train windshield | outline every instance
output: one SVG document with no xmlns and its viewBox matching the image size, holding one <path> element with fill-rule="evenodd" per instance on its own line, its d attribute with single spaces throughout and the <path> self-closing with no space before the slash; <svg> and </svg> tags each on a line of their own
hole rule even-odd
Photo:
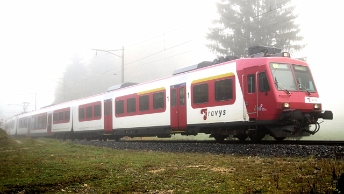
<svg viewBox="0 0 344 194">
<path fill-rule="evenodd" d="M 288 64 L 282 63 L 278 63 L 272 62 L 274 63 L 270 63 L 270 66 L 274 82 L 276 89 L 289 93 L 289 91 L 298 91 L 296 90 L 304 91 L 308 93 L 311 92 L 315 92 L 316 90 L 313 80 L 308 67 L 294 64 L 291 66 Z M 294 71 L 296 79 L 294 78 L 293 73 Z"/>
<path fill-rule="evenodd" d="M 295 73 L 298 88 L 302 91 L 310 92 L 314 92 L 316 91 L 315 86 L 313 82 L 312 77 L 308 68 L 309 67 L 298 65 L 293 64 L 293 69 Z"/>
<path fill-rule="evenodd" d="M 295 81 L 291 68 L 289 64 L 279 63 L 272 62 L 270 65 L 271 70 L 274 82 L 274 84 L 277 90 L 282 90 L 288 93 L 290 92 L 288 91 L 293 91 L 297 90 L 297 86 L 295 82 Z"/>
</svg>

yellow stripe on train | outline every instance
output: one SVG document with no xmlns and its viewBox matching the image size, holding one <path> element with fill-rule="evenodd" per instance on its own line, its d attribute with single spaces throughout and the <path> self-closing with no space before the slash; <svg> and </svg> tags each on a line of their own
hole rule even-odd
<svg viewBox="0 0 344 194">
<path fill-rule="evenodd" d="M 138 91 L 137 95 L 141 95 L 149 93 L 157 92 L 158 91 L 163 91 L 166 89 L 163 87 L 159 88 L 157 88 L 145 91 L 139 92 Z"/>
<path fill-rule="evenodd" d="M 219 79 L 231 76 L 234 76 L 234 73 L 232 72 L 224 74 L 223 74 L 209 77 L 196 80 L 192 81 L 192 84 L 203 82 L 209 81 L 212 80 Z"/>
</svg>

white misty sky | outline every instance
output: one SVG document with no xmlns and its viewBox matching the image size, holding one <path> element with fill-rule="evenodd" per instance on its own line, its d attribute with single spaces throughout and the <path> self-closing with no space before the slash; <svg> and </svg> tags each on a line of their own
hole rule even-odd
<svg viewBox="0 0 344 194">
<path fill-rule="evenodd" d="M 63 1 L 44 0 L 40 1 L 24 0 L 20 1 L 10 0 L 0 0 L 0 7 L 0 103 L 0 118 L 18 113 L 22 110 L 20 104 L 27 102 L 31 103 L 28 110 L 33 110 L 35 106 L 35 93 L 37 93 L 37 108 L 51 104 L 54 99 L 54 87 L 61 82 L 61 76 L 65 66 L 69 64 L 72 56 L 76 53 L 83 57 L 85 64 L 96 55 L 92 48 L 103 49 L 119 49 L 165 33 L 174 38 L 166 47 L 176 45 L 195 38 L 189 48 L 182 51 L 192 50 L 192 52 L 179 56 L 171 65 L 177 68 L 206 60 L 211 60 L 215 57 L 204 45 L 204 37 L 211 20 L 216 17 L 215 0 L 204 0 L 196 1 L 188 0 L 124 1 L 117 0 L 111 1 L 96 0 L 80 1 L 73 0 Z M 323 102 L 323 108 L 334 110 L 335 120 L 326 122 L 322 127 L 334 125 L 343 126 L 342 111 L 344 94 L 335 81 L 342 77 L 340 70 L 343 70 L 343 63 L 340 58 L 344 52 L 343 46 L 344 24 L 344 0 L 294 0 L 292 4 L 296 5 L 302 32 L 307 46 L 302 55 L 307 57 L 321 98 Z M 136 51 L 127 51 L 125 59 L 126 63 L 142 58 L 148 52 L 145 48 L 144 42 Z M 161 56 L 157 55 L 153 58 L 159 60 Z"/>
</svg>

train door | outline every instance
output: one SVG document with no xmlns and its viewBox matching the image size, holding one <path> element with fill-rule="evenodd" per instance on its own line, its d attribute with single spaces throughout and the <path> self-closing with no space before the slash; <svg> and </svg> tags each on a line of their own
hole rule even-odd
<svg viewBox="0 0 344 194">
<path fill-rule="evenodd" d="M 170 111 L 170 118 L 171 126 L 172 130 L 177 131 L 181 129 L 186 129 L 187 125 L 186 105 L 186 100 L 185 96 L 186 92 L 186 88 L 185 83 L 181 83 L 183 84 L 174 85 L 170 87 L 170 91 L 171 97 L 170 104 L 171 108 Z"/>
<path fill-rule="evenodd" d="M 107 134 L 112 133 L 113 128 L 113 124 L 112 120 L 113 122 L 112 107 L 112 99 L 107 99 L 105 100 L 104 101 L 104 133 Z"/>
<path fill-rule="evenodd" d="M 244 69 L 244 74 L 242 78 L 244 98 L 244 102 L 246 107 L 247 113 L 249 116 L 250 120 L 262 120 L 266 116 L 268 104 L 270 99 L 268 94 L 270 89 L 267 80 L 264 66 L 257 66 L 259 67 L 248 68 Z"/>
<path fill-rule="evenodd" d="M 49 113 L 48 116 L 48 121 L 47 130 L 47 134 L 48 136 L 51 135 L 52 125 L 52 113 Z"/>
</svg>

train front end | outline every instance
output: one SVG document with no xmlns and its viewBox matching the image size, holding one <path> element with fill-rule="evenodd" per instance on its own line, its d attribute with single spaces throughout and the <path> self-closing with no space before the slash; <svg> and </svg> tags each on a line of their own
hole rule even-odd
<svg viewBox="0 0 344 194">
<path fill-rule="evenodd" d="M 277 60 L 278 62 L 269 62 L 269 73 L 270 79 L 274 86 L 272 87 L 275 91 L 275 96 L 278 114 L 278 125 L 269 129 L 275 137 L 283 137 L 287 134 L 298 136 L 304 136 L 308 134 L 314 134 L 319 131 L 320 128 L 319 119 L 333 119 L 333 115 L 332 111 L 322 110 L 322 104 L 309 68 L 305 62 L 288 58 L 284 60 Z"/>
<path fill-rule="evenodd" d="M 250 58 L 246 58 L 237 60 L 238 77 L 240 77 L 241 88 L 243 93 L 245 110 L 248 116 L 249 126 L 245 133 L 249 136 L 251 140 L 258 141 L 269 134 L 277 140 L 282 140 L 287 137 L 293 137 L 297 138 L 312 135 L 319 131 L 321 121 L 325 119 L 333 119 L 333 115 L 332 111 L 322 110 L 322 103 L 309 67 L 306 62 L 299 60 L 290 58 L 290 54 L 274 48 L 257 46 L 252 49 L 249 47 L 249 52 Z M 245 136 L 244 134 L 239 134 L 238 137 Z"/>
</svg>

